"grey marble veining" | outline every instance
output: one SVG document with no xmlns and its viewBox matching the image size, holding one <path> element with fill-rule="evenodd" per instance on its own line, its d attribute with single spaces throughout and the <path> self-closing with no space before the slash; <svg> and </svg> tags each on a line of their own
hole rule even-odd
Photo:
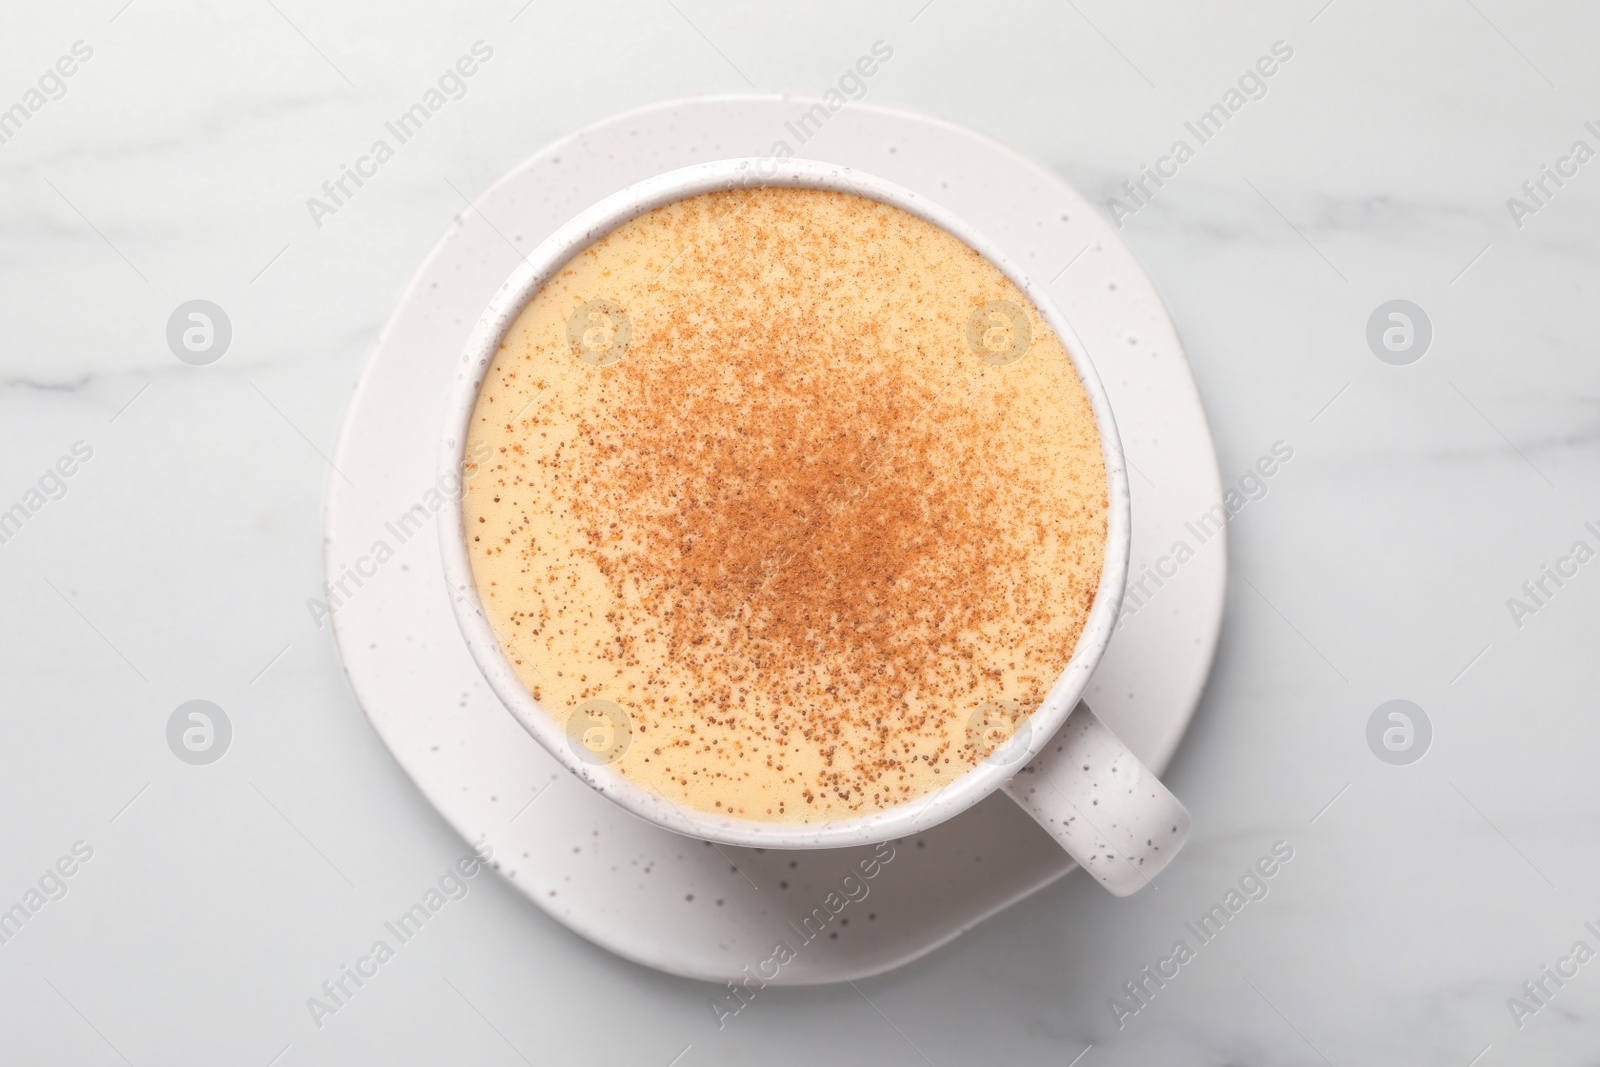
<svg viewBox="0 0 1600 1067">
<path fill-rule="evenodd" d="M 1518 228 L 1505 203 L 1600 121 L 1600 11 L 1579 3 L 1113 5 L 1109 3 L 660 4 L 328 5 L 97 2 L 10 10 L 0 42 L 0 109 L 12 106 L 79 39 L 95 52 L 0 150 L 0 512 L 18 502 L 81 440 L 94 453 L 1 546 L 0 909 L 22 900 L 79 842 L 93 851 L 0 950 L 0 1061 L 99 1064 L 876 1062 L 1244 1065 L 1592 1063 L 1600 1041 L 1600 960 L 1547 979 L 1580 940 L 1599 952 L 1600 852 L 1596 852 L 1600 561 L 1585 563 L 1519 624 L 1506 603 L 1600 524 L 1600 379 L 1592 313 L 1600 275 L 1600 158 L 1586 163 Z M 1211 685 L 1168 780 L 1194 811 L 1196 838 L 1154 891 L 1121 902 L 1069 877 L 902 970 L 850 987 L 771 991 L 720 1034 L 704 1006 L 710 987 L 651 973 L 596 949 L 487 880 L 325 1026 L 314 1028 L 304 1003 L 386 914 L 410 902 L 463 847 L 390 760 L 353 703 L 329 638 L 303 606 L 317 589 L 325 461 L 362 360 L 416 262 L 492 179 L 555 136 L 622 108 L 678 95 L 751 89 L 818 93 L 861 48 L 882 37 L 897 49 L 868 96 L 964 122 L 1044 161 L 1102 205 L 1280 39 L 1295 55 L 1121 230 L 1168 300 L 1206 400 L 1226 484 L 1281 438 L 1296 456 L 1230 528 L 1230 605 Z M 319 228 L 305 204 L 478 39 L 495 49 L 469 87 Z M 1144 1005 L 1124 991 L 1281 840 L 1294 857 Z M 227 708 L 235 733 L 226 763 L 199 769 L 175 760 L 163 734 L 174 707 L 200 696 Z M 225 307 L 235 338 L 220 363 L 194 368 L 175 359 L 163 332 L 174 307 L 197 297 Z M 1367 316 L 1396 297 L 1425 308 L 1435 336 L 1420 362 L 1392 367 L 1367 348 Z M 1425 709 L 1434 737 L 1421 761 L 1394 767 L 1368 749 L 1368 717 L 1396 697 Z"/>
</svg>

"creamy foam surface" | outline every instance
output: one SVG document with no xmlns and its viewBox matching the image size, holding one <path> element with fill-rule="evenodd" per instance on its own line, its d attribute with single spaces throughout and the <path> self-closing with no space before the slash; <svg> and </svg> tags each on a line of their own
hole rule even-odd
<svg viewBox="0 0 1600 1067">
<path fill-rule="evenodd" d="M 485 610 L 520 678 L 581 753 L 690 810 L 765 821 L 816 822 L 870 813 L 918 798 L 967 772 L 1038 706 L 1072 655 L 1100 581 L 1108 512 L 1105 468 L 1091 405 L 1062 345 L 1021 292 L 975 251 L 943 230 L 898 209 L 844 193 L 746 188 L 670 203 L 622 226 L 574 258 L 528 303 L 489 368 L 470 423 L 466 455 L 492 457 L 467 469 L 463 508 L 471 565 Z"/>
</svg>

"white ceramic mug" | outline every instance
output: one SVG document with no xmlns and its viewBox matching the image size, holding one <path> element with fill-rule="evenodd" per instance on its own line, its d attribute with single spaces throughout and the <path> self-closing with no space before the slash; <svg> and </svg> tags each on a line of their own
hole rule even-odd
<svg viewBox="0 0 1600 1067">
<path fill-rule="evenodd" d="M 1083 867 L 1117 896 L 1143 888 L 1176 853 L 1189 831 L 1189 813 L 1079 699 L 1113 632 L 1127 576 L 1130 550 L 1130 495 L 1124 456 L 1103 385 L 1073 330 L 1045 293 L 980 234 L 918 194 L 861 172 L 817 161 L 752 158 L 711 162 L 655 176 L 610 196 L 557 230 L 526 258 L 492 300 L 469 337 L 446 416 L 441 462 L 446 476 L 461 477 L 469 422 L 483 382 L 506 332 L 533 296 L 575 255 L 620 225 L 672 201 L 719 190 L 765 186 L 817 189 L 851 193 L 896 207 L 945 229 L 989 260 L 1032 302 L 1066 348 L 1091 402 L 1099 430 L 1106 471 L 1109 505 L 1104 564 L 1097 594 L 1072 657 L 1043 702 L 1007 742 L 970 770 L 930 795 L 872 814 L 813 824 L 763 822 L 690 811 L 605 766 L 579 757 L 562 723 L 542 708 L 516 674 L 484 612 L 470 567 L 460 494 L 439 514 L 443 564 L 460 630 L 488 683 L 523 727 L 575 775 L 633 813 L 677 833 L 726 844 L 772 848 L 826 848 L 867 844 L 916 834 L 965 810 L 1000 788 L 1034 818 Z"/>
</svg>

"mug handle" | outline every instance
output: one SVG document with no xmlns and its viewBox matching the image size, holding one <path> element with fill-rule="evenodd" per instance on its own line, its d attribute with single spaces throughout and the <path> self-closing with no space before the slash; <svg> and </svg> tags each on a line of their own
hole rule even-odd
<svg viewBox="0 0 1600 1067">
<path fill-rule="evenodd" d="M 1113 894 L 1125 897 L 1145 887 L 1172 860 L 1187 838 L 1192 823 L 1188 810 L 1081 701 L 1049 745 L 1000 788 L 1040 824 L 1068 854 Z"/>
</svg>

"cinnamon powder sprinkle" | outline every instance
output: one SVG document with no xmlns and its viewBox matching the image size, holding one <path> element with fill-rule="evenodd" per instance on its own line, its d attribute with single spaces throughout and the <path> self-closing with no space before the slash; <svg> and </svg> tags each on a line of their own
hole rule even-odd
<svg viewBox="0 0 1600 1067">
<path fill-rule="evenodd" d="M 995 706 L 1034 710 L 1071 657 L 1100 580 L 1107 511 L 1105 469 L 1090 404 L 1061 344 L 1018 289 L 973 250 L 938 228 L 897 209 L 843 193 L 749 188 L 686 199 L 632 220 L 581 253 L 537 294 L 510 330 L 486 377 L 471 423 L 468 455 L 494 455 L 468 484 L 464 505 L 471 560 L 487 613 L 526 685 L 558 723 L 596 697 L 624 707 L 633 731 L 616 770 L 689 809 L 761 820 L 813 823 L 896 806 L 954 780 L 994 747 L 968 723 L 993 727 Z M 1032 327 L 1025 356 L 1002 367 L 989 364 L 967 342 L 969 318 L 993 301 L 1011 301 Z"/>
</svg>

